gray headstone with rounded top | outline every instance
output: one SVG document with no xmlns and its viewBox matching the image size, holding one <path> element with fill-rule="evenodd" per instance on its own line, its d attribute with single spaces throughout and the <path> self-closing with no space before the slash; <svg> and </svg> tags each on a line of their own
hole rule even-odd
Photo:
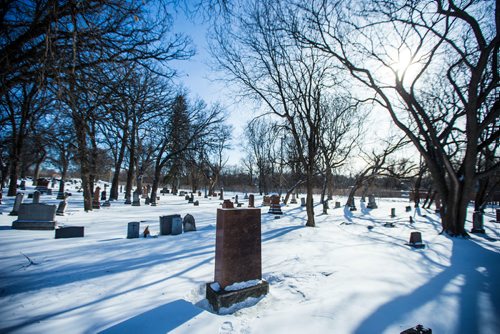
<svg viewBox="0 0 500 334">
<path fill-rule="evenodd" d="M 196 229 L 195 220 L 193 216 L 189 214 L 186 214 L 183 219 L 183 228 L 184 232 L 187 232 L 196 231 Z"/>
</svg>

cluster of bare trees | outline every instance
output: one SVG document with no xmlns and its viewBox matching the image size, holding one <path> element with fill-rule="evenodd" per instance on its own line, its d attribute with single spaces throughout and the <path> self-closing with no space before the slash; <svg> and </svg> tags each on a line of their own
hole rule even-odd
<svg viewBox="0 0 500 334">
<path fill-rule="evenodd" d="M 45 1 L 32 0 L 28 1 L 3 1 L 0 10 L 1 28 L 0 32 L 1 130 L 2 186 L 9 177 L 9 196 L 15 195 L 18 178 L 31 166 L 35 166 L 35 180 L 41 163 L 46 160 L 59 169 L 62 177 L 60 187 L 63 192 L 64 180 L 71 165 L 76 165 L 81 175 L 85 210 L 90 210 L 94 183 L 100 177 L 107 177 L 113 168 L 111 199 L 118 199 L 118 180 L 122 167 L 127 169 L 126 197 L 130 199 L 133 182 L 140 191 L 145 172 L 153 175 L 152 195 L 156 195 L 157 189 L 165 174 L 173 178 L 186 171 L 176 162 L 193 151 L 204 152 L 205 160 L 194 159 L 197 164 L 213 165 L 214 147 L 220 146 L 219 132 L 224 118 L 224 110 L 219 106 L 208 106 L 202 101 L 190 101 L 186 93 L 176 87 L 172 80 L 175 73 L 167 66 L 170 60 L 188 59 L 193 53 L 189 38 L 169 32 L 171 21 L 167 4 L 160 0 L 151 2 L 106 0 L 100 1 L 49 0 Z"/>
<path fill-rule="evenodd" d="M 336 160 L 342 161 L 342 156 L 332 145 L 329 151 L 322 142 L 322 126 L 329 118 L 325 109 L 328 99 L 348 96 L 363 105 L 368 103 L 378 110 L 383 109 L 421 156 L 443 205 L 441 211 L 443 231 L 453 236 L 466 235 L 464 228 L 467 206 L 474 193 L 483 194 L 475 200 L 481 204 L 498 181 L 499 162 L 498 149 L 500 130 L 498 120 L 500 114 L 498 61 L 500 40 L 498 32 L 500 27 L 498 2 L 473 0 L 465 2 L 434 0 L 408 1 L 315 0 L 307 3 L 300 1 L 242 1 L 216 29 L 215 56 L 222 70 L 241 87 L 242 93 L 258 100 L 277 118 L 293 140 L 306 184 L 317 171 L 317 161 L 322 157 L 323 171 L 328 174 Z M 311 189 L 307 186 L 308 226 L 314 226 L 314 220 Z M 374 166 L 362 174 L 366 176 L 381 168 Z M 335 101 L 332 105 L 335 111 L 344 108 Z M 335 138 L 335 131 L 328 133 L 327 138 Z M 375 166 L 382 160 L 375 156 Z M 327 155 L 338 153 L 337 159 Z M 328 125 L 330 131 L 336 127 Z"/>
</svg>

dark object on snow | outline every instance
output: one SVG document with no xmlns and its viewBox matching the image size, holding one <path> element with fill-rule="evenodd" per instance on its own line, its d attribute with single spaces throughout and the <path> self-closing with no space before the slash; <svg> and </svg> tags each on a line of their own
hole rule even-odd
<svg viewBox="0 0 500 334">
<path fill-rule="evenodd" d="M 196 231 L 196 227 L 195 220 L 193 216 L 189 214 L 186 214 L 183 219 L 183 228 L 184 232 L 187 232 Z"/>
<path fill-rule="evenodd" d="M 409 243 L 406 245 L 408 245 L 414 248 L 425 248 L 425 244 L 423 244 L 422 239 L 421 233 L 419 232 L 411 232 L 410 237 Z"/>
<path fill-rule="evenodd" d="M 484 224 L 484 217 L 482 212 L 480 211 L 475 211 L 473 214 L 473 226 L 471 232 L 472 233 L 479 233 L 483 234 L 485 233 Z"/>
<path fill-rule="evenodd" d="M 129 222 L 128 224 L 127 237 L 128 239 L 135 238 L 139 238 L 139 234 L 140 222 Z"/>
<path fill-rule="evenodd" d="M 55 229 L 55 239 L 63 238 L 67 238 L 84 237 L 84 227 L 82 226 L 67 226 L 65 227 L 60 227 Z"/>
<path fill-rule="evenodd" d="M 394 223 L 390 222 L 385 222 L 383 226 L 385 227 L 392 228 L 396 227 Z"/>
<path fill-rule="evenodd" d="M 406 206 L 405 208 L 406 212 L 411 212 L 411 206 Z"/>
<path fill-rule="evenodd" d="M 216 291 L 211 286 L 212 283 L 206 283 L 206 297 L 216 313 L 222 308 L 227 308 L 234 304 L 241 302 L 245 300 L 250 297 L 257 298 L 266 295 L 269 291 L 269 285 L 267 281 L 262 281 L 257 285 L 237 290 L 229 291 L 222 290 Z"/>
<path fill-rule="evenodd" d="M 146 227 L 143 232 L 143 237 L 146 238 L 149 236 L 150 236 L 149 226 L 146 226 Z"/>
<path fill-rule="evenodd" d="M 161 216 L 159 217 L 160 221 L 160 235 L 168 235 L 172 234 L 172 223 L 174 218 L 178 218 L 182 217 L 178 214 L 175 214 L 171 215 Z"/>
<path fill-rule="evenodd" d="M 395 214 L 396 210 L 395 208 L 391 208 L 391 216 L 390 214 L 391 218 L 397 217 L 396 216 L 396 212 Z"/>
<path fill-rule="evenodd" d="M 416 326 L 403 331 L 399 334 L 432 334 L 432 329 L 428 328 L 425 328 L 420 324 Z"/>
<path fill-rule="evenodd" d="M 414 222 L 412 216 L 410 216 L 409 219 L 410 220 L 410 224 L 413 224 Z"/>
<path fill-rule="evenodd" d="M 374 226 L 369 225 L 371 226 L 367 226 L 367 228 L 370 232 L 374 227 Z"/>
</svg>

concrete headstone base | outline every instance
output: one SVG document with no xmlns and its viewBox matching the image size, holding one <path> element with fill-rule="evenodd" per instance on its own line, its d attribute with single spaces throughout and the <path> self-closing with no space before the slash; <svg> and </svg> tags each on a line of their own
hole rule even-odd
<svg viewBox="0 0 500 334">
<path fill-rule="evenodd" d="M 267 281 L 263 281 L 259 284 L 251 287 L 245 288 L 239 290 L 229 291 L 222 290 L 218 291 L 213 290 L 210 283 L 206 283 L 206 297 L 215 312 L 219 312 L 220 308 L 227 308 L 237 303 L 239 303 L 251 297 L 257 298 L 261 296 L 266 295 L 269 291 L 269 285 Z"/>
</svg>

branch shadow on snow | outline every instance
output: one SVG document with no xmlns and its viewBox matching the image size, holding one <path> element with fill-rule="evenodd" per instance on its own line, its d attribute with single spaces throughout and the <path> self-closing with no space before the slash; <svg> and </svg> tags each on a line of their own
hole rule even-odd
<svg viewBox="0 0 500 334">
<path fill-rule="evenodd" d="M 458 310 L 456 331 L 463 333 L 480 333 L 481 307 L 494 309 L 492 314 L 500 314 L 500 290 L 496 287 L 500 279 L 500 269 L 497 265 L 500 260 L 500 254 L 487 249 L 480 245 L 481 241 L 477 242 L 472 240 L 453 239 L 452 254 L 450 260 L 450 265 L 423 285 L 417 288 L 411 293 L 397 297 L 383 305 L 365 319 L 354 332 L 358 334 L 369 333 L 382 333 L 390 327 L 399 325 L 412 316 L 416 322 L 413 326 L 418 323 L 418 310 L 430 303 L 437 300 L 447 298 L 450 294 L 449 289 L 452 285 L 457 291 Z M 490 322 L 492 332 L 500 332 L 500 322 L 496 319 Z M 424 326 L 432 328 L 432 324 L 423 323 Z M 433 328 L 434 331 L 439 332 L 440 328 Z M 439 308 L 435 312 L 439 313 Z"/>
<path fill-rule="evenodd" d="M 203 310 L 184 300 L 180 299 L 150 310 L 117 324 L 98 333 L 101 334 L 114 334 L 139 333 L 160 334 L 167 333 L 180 326 L 202 312 Z"/>
</svg>

